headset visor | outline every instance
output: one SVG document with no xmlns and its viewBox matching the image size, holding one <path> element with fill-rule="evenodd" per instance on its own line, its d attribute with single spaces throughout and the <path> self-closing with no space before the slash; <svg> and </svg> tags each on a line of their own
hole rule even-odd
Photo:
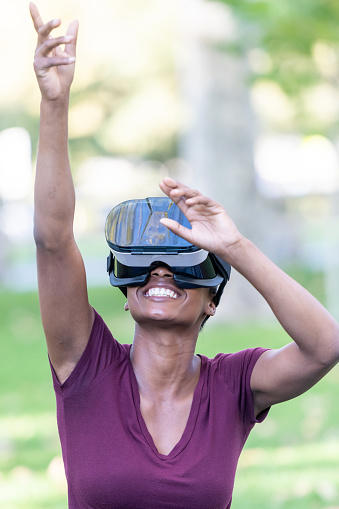
<svg viewBox="0 0 339 509">
<path fill-rule="evenodd" d="M 112 250 L 116 251 L 134 253 L 160 252 L 164 253 L 187 252 L 197 251 L 198 248 L 175 234 L 160 223 L 160 218 L 169 218 L 178 222 L 187 228 L 191 228 L 190 224 L 178 206 L 173 203 L 168 197 L 155 197 L 151 198 L 125 201 L 112 209 L 107 218 L 105 228 L 106 241 Z"/>
<path fill-rule="evenodd" d="M 110 248 L 110 254 L 107 261 L 107 270 L 109 274 L 111 285 L 120 287 L 125 294 L 127 286 L 141 286 L 145 284 L 151 269 L 160 263 L 164 263 L 171 268 L 175 283 L 181 288 L 214 287 L 219 287 L 217 295 L 219 299 L 230 274 L 230 266 L 210 253 L 193 245 L 175 234 L 159 222 L 161 218 L 169 218 L 188 228 L 192 228 L 184 214 L 168 197 L 158 197 L 125 201 L 112 209 L 107 218 L 105 228 L 106 240 Z"/>
</svg>

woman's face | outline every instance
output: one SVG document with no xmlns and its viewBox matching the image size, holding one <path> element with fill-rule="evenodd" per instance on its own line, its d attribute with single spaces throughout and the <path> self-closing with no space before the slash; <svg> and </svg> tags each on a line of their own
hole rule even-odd
<svg viewBox="0 0 339 509">
<path fill-rule="evenodd" d="M 134 320 L 139 324 L 144 323 L 158 322 L 159 324 L 167 324 L 187 326 L 197 325 L 198 330 L 203 319 L 206 315 L 213 315 L 215 311 L 215 305 L 213 301 L 213 296 L 208 288 L 183 289 L 177 287 L 174 281 L 173 274 L 169 267 L 161 265 L 151 271 L 149 279 L 146 285 L 141 287 L 127 287 L 127 294 L 128 302 L 125 309 L 129 309 Z"/>
</svg>

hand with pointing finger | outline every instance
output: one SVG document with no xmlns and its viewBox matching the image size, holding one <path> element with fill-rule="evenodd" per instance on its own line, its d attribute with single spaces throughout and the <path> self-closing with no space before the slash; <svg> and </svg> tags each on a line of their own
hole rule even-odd
<svg viewBox="0 0 339 509">
<path fill-rule="evenodd" d="M 227 260 L 227 250 L 235 246 L 242 237 L 236 226 L 223 207 L 215 201 L 203 195 L 198 191 L 190 188 L 172 179 L 167 177 L 160 184 L 161 189 L 183 212 L 191 225 L 192 229 L 188 229 L 171 219 L 167 218 L 161 219 L 161 223 L 178 235 L 195 245 L 222 257 Z"/>
<path fill-rule="evenodd" d="M 45 24 L 44 23 L 35 4 L 30 3 L 29 7 L 34 26 L 38 35 L 38 39 L 34 61 L 34 68 L 42 96 L 42 98 L 52 101 L 64 97 L 68 97 L 74 75 L 77 37 L 78 31 L 78 21 L 73 21 L 69 26 L 65 36 L 54 38 L 51 35 L 52 31 L 61 25 L 61 20 L 55 19 Z M 65 45 L 63 50 L 61 45 Z"/>
</svg>

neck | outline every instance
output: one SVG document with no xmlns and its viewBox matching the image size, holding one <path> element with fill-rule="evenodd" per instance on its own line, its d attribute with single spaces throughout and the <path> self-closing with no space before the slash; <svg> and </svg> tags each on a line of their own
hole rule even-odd
<svg viewBox="0 0 339 509">
<path fill-rule="evenodd" d="M 147 397 L 155 397 L 166 398 L 170 397 L 185 398 L 195 387 L 199 378 L 200 370 L 200 358 L 194 354 L 198 332 L 178 330 L 146 330 L 137 324 L 131 352 L 131 360 L 141 394 Z"/>
</svg>

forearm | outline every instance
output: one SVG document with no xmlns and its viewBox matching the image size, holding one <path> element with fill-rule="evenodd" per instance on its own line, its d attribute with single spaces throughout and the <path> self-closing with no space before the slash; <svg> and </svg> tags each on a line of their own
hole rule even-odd
<svg viewBox="0 0 339 509">
<path fill-rule="evenodd" d="M 339 326 L 333 318 L 327 311 L 312 295 L 280 269 L 271 261 L 251 242 L 244 237 L 239 242 L 225 253 L 225 259 L 256 288 L 268 303 L 276 317 L 286 331 L 304 353 L 321 362 L 328 363 L 335 362 L 339 357 Z"/>
<path fill-rule="evenodd" d="M 68 153 L 68 96 L 55 101 L 41 100 L 41 108 L 39 142 L 36 173 L 34 202 L 35 206 L 34 221 L 34 232 L 36 243 L 41 242 L 53 247 L 54 242 L 63 242 L 72 236 L 75 201 L 74 187 L 70 167 Z"/>
</svg>

